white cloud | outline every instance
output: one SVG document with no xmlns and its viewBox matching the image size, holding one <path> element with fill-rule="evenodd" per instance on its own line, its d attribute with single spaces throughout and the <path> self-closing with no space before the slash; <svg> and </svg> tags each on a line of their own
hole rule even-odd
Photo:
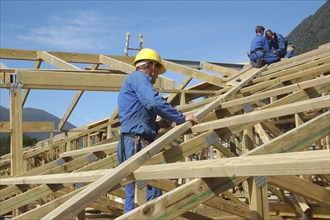
<svg viewBox="0 0 330 220">
<path fill-rule="evenodd" d="M 95 11 L 77 11 L 75 12 L 71 12 L 67 14 L 55 15 L 51 16 L 47 24 L 43 26 L 35 28 L 30 28 L 27 33 L 17 35 L 17 38 L 39 45 L 46 48 L 56 48 L 56 50 L 82 50 L 99 49 L 104 48 L 104 44 L 108 44 L 110 34 L 110 28 L 111 22 L 116 18 L 103 17 Z"/>
</svg>

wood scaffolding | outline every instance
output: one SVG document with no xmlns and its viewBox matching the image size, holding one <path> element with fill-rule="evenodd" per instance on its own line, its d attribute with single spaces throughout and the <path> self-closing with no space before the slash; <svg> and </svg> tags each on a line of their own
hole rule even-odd
<svg viewBox="0 0 330 220">
<path fill-rule="evenodd" d="M 0 157 L 0 214 L 3 218 L 22 219 L 181 219 L 330 219 L 330 98 L 330 44 L 325 44 L 314 50 L 258 69 L 246 64 L 240 71 L 208 62 L 200 62 L 200 68 L 193 68 L 168 60 L 163 60 L 167 70 L 185 76 L 177 86 L 172 78 L 160 77 L 154 86 L 171 105 L 184 113 L 190 112 L 196 116 L 199 123 L 193 126 L 188 122 L 160 131 L 156 140 L 122 164 L 118 164 L 116 151 L 120 129 L 117 109 L 108 118 L 55 135 L 30 147 L 22 148 L 22 132 L 49 132 L 62 131 L 77 103 L 85 91 L 103 91 L 118 92 L 123 81 L 135 69 L 131 64 L 135 57 L 10 49 L 0 48 L 0 59 L 35 61 L 34 68 L 29 69 L 0 67 L 0 89 L 9 89 L 10 99 L 10 122 L 0 122 L 1 132 L 11 132 L 11 153 Z M 78 90 L 57 128 L 50 122 L 22 122 L 22 109 L 31 89 Z M 136 208 L 128 213 L 123 213 L 125 194 L 124 185 L 132 181 L 136 182 L 135 198 Z M 164 195 L 146 203 L 145 190 L 147 184 L 161 189 Z M 58 69 L 41 69 L 41 62 L 45 62 Z M 193 78 L 202 82 L 188 87 Z M 74 63 L 87 64 L 84 68 L 78 68 Z"/>
</svg>

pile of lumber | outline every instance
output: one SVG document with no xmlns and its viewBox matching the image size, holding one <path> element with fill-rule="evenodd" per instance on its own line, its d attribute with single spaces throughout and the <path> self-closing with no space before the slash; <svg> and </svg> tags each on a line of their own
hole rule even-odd
<svg viewBox="0 0 330 220">
<path fill-rule="evenodd" d="M 10 130 L 12 139 L 11 154 L 2 156 L 0 162 L 1 175 L 0 184 L 0 216 L 18 219 L 209 219 L 330 219 L 330 98 L 330 43 L 315 50 L 257 69 L 248 64 L 239 71 L 207 62 L 200 62 L 200 68 L 196 69 L 164 59 L 168 71 L 186 76 L 176 87 L 173 79 L 161 77 L 156 84 L 156 88 L 172 106 L 185 113 L 190 112 L 196 116 L 199 123 L 193 126 L 188 122 L 160 131 L 156 140 L 122 164 L 118 164 L 116 151 L 120 130 L 117 111 L 107 118 L 57 135 L 23 150 L 20 138 L 27 124 L 22 121 L 20 113 L 27 91 L 34 89 L 78 90 L 76 102 L 84 91 L 118 91 L 122 82 L 134 69 L 131 57 L 104 55 L 1 49 L 0 59 L 29 60 L 36 62 L 35 69 L 0 68 L 0 89 L 10 88 L 11 112 Z M 125 194 L 124 185 L 131 181 L 135 182 L 135 209 L 128 213 L 123 213 Z M 162 189 L 163 195 L 147 203 L 145 196 L 146 184 Z M 58 127 L 60 132 L 74 107 L 74 103 Z M 40 69 L 40 62 L 47 62 L 59 69 Z M 86 63 L 90 66 L 80 69 L 71 63 Z M 188 87 L 193 78 L 202 82 Z M 109 68 L 100 68 L 105 64 Z M 44 131 L 56 131 L 52 128 Z"/>
</svg>

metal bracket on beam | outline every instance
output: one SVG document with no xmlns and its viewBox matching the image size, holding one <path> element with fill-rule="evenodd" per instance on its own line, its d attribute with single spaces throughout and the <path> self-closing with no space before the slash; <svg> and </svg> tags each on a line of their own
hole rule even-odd
<svg viewBox="0 0 330 220">
<path fill-rule="evenodd" d="M 11 87 L 12 94 L 16 94 L 19 90 L 20 92 L 22 88 L 21 79 L 21 71 L 19 70 L 17 70 L 15 74 L 10 75 L 10 79 Z"/>
</svg>

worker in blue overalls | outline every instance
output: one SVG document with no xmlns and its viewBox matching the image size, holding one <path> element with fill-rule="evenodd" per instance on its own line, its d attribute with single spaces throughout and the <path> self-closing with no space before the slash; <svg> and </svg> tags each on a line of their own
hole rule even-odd
<svg viewBox="0 0 330 220">
<path fill-rule="evenodd" d="M 289 58 L 293 56 L 294 50 L 295 48 L 291 42 L 289 41 L 282 35 L 278 33 L 276 33 L 270 30 L 267 30 L 265 35 L 269 43 L 270 48 L 274 54 L 275 54 L 281 58 Z"/>
<path fill-rule="evenodd" d="M 275 54 L 271 53 L 270 49 L 269 44 L 265 36 L 263 36 L 265 29 L 263 26 L 258 25 L 255 29 L 256 35 L 253 39 L 251 43 L 249 56 L 251 62 L 250 62 L 252 66 L 260 68 L 266 64 L 270 64 L 278 61 L 281 59 Z"/>
<path fill-rule="evenodd" d="M 136 71 L 132 73 L 127 77 L 122 86 L 118 96 L 118 100 L 119 120 L 121 124 L 121 138 L 117 147 L 118 162 L 122 163 L 155 139 L 159 128 L 166 128 L 170 126 L 172 121 L 178 124 L 189 121 L 193 124 L 197 123 L 196 117 L 192 114 L 185 115 L 171 106 L 163 97 L 159 96 L 153 86 L 159 74 L 163 74 L 166 70 L 159 54 L 154 49 L 144 48 L 136 56 L 133 64 L 136 68 Z M 134 208 L 134 183 L 130 183 L 125 186 L 126 194 L 124 213 L 128 212 Z M 147 186 L 147 200 L 149 201 L 161 195 L 161 190 L 153 187 Z M 157 115 L 161 117 L 161 120 L 156 121 Z"/>
</svg>

